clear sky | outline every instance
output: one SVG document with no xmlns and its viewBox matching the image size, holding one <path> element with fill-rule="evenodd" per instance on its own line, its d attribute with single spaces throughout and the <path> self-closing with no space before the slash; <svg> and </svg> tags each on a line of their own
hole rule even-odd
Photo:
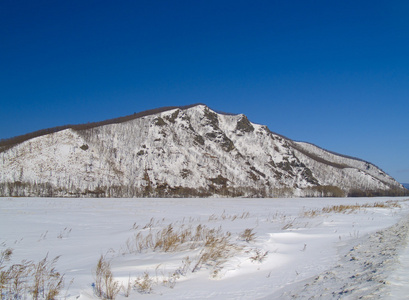
<svg viewBox="0 0 409 300">
<path fill-rule="evenodd" d="M 186 105 L 201 102 L 216 110 L 234 113 L 245 113 L 252 122 L 268 125 L 271 130 L 295 140 L 311 142 L 326 149 L 370 161 L 401 182 L 409 182 L 409 1 L 353 1 L 303 0 L 259 1 L 189 0 L 183 1 L 129 0 L 109 1 L 99 0 L 1 0 L 0 5 L 0 140 L 53 126 L 91 122 L 122 116 L 157 107 Z"/>
</svg>

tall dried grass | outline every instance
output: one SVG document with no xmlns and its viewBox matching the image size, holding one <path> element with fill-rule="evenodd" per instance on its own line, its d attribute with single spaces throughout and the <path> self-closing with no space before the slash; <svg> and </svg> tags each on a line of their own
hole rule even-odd
<svg viewBox="0 0 409 300">
<path fill-rule="evenodd" d="M 111 270 L 111 265 L 102 255 L 98 261 L 95 271 L 95 294 L 99 297 L 105 299 L 114 299 L 120 291 L 121 287 L 118 281 L 115 281 Z"/>
<path fill-rule="evenodd" d="M 26 299 L 30 295 L 34 300 L 43 299 L 51 300 L 56 298 L 64 287 L 64 276 L 55 270 L 55 265 L 60 257 L 53 258 L 50 262 L 48 259 L 48 255 L 37 263 L 30 261 L 24 260 L 20 263 L 9 266 L 5 264 L 9 262 L 13 252 L 12 248 L 8 248 L 0 252 L 0 299 Z"/>
<path fill-rule="evenodd" d="M 162 285 L 171 288 L 175 286 L 177 280 L 182 276 L 186 276 L 189 272 L 194 273 L 204 268 L 209 269 L 213 277 L 217 276 L 222 269 L 225 262 L 245 247 L 242 242 L 248 243 L 255 240 L 256 235 L 252 229 L 246 229 L 234 239 L 232 234 L 228 231 L 224 231 L 221 226 L 213 228 L 201 224 L 194 226 L 191 224 L 179 223 L 165 225 L 161 222 L 152 219 L 144 226 L 140 226 L 135 223 L 131 229 L 137 231 L 132 237 L 128 239 L 124 248 L 122 248 L 122 254 L 135 254 L 151 252 L 172 252 L 192 251 L 198 254 L 194 257 L 185 257 L 180 266 L 173 271 L 165 275 L 163 270 L 162 275 L 157 273 L 160 265 L 156 268 L 156 276 L 150 274 L 147 269 L 143 274 L 132 281 L 132 288 L 142 294 L 151 293 L 154 285 Z M 95 275 L 96 280 L 95 287 L 95 294 L 101 298 L 109 299 L 105 290 L 107 284 L 114 284 L 113 289 L 118 291 L 119 287 L 114 281 L 103 279 L 112 276 L 110 264 L 101 256 L 96 268 Z M 244 219 L 249 217 L 248 211 L 238 215 L 228 215 L 224 213 L 219 217 L 210 217 L 209 220 L 214 220 L 218 219 L 229 220 Z M 267 255 L 267 252 L 258 251 L 252 260 L 261 262 Z M 131 287 L 130 280 L 128 280 L 128 286 L 123 288 L 125 297 L 128 297 L 131 291 Z"/>
<path fill-rule="evenodd" d="M 311 218 L 323 214 L 337 213 L 348 214 L 352 213 L 358 210 L 369 208 L 401 208 L 400 204 L 396 201 L 387 201 L 385 202 L 380 202 L 360 204 L 340 205 L 327 206 L 321 209 L 314 209 L 302 212 L 302 216 Z"/>
</svg>

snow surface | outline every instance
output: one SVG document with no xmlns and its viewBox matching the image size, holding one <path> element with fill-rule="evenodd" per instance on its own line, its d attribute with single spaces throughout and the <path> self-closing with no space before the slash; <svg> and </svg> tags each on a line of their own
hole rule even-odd
<svg viewBox="0 0 409 300">
<path fill-rule="evenodd" d="M 326 299 L 331 298 L 355 299 L 359 297 L 403 299 L 408 295 L 409 263 L 409 249 L 407 245 L 409 202 L 406 198 L 303 198 L 269 199 L 102 199 L 20 198 L 0 198 L 0 250 L 10 247 L 14 249 L 11 263 L 17 263 L 25 259 L 38 261 L 47 255 L 51 258 L 61 255 L 56 266 L 57 271 L 65 274 L 65 286 L 69 289 L 62 292 L 61 298 L 74 299 L 97 299 L 91 286 L 95 281 L 94 271 L 101 254 L 110 260 L 115 279 L 126 285 L 129 278 L 133 281 L 147 272 L 154 281 L 151 293 L 141 295 L 135 288 L 128 298 L 165 299 L 282 299 L 305 298 Z M 196 272 L 192 272 L 194 263 L 177 278 L 173 287 L 163 285 L 163 278 L 179 269 L 187 256 L 194 262 L 199 254 L 197 249 L 185 249 L 174 252 L 144 250 L 140 252 L 134 251 L 129 243 L 138 231 L 143 233 L 164 228 L 170 224 L 175 228 L 195 227 L 200 224 L 212 228 L 221 228 L 223 232 L 231 232 L 231 241 L 244 248 L 223 262 L 216 277 L 213 267 L 204 265 Z M 322 213 L 321 209 L 327 206 L 384 203 L 390 200 L 397 201 L 400 207 L 368 207 L 342 213 Z M 239 234 L 250 227 L 256 234 L 255 241 L 245 242 L 239 238 Z M 257 251 L 268 254 L 261 262 L 251 260 Z M 127 299 L 122 290 L 116 299 Z M 305 212 L 320 212 L 312 217 L 306 216 Z"/>
</svg>

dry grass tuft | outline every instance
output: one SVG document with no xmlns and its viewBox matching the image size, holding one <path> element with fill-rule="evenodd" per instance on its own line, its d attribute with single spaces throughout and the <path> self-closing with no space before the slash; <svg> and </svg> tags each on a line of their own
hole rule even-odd
<svg viewBox="0 0 409 300">
<path fill-rule="evenodd" d="M 250 257 L 250 260 L 253 262 L 257 262 L 262 263 L 265 258 L 267 257 L 269 252 L 267 251 L 263 251 L 259 249 L 255 249 L 254 251 L 254 255 Z"/>
<path fill-rule="evenodd" d="M 30 261 L 24 260 L 21 263 L 12 265 L 7 267 L 6 263 L 10 261 L 13 251 L 10 247 L 0 252 L 0 299 L 26 299 L 30 293 L 33 299 L 56 299 L 64 286 L 64 275 L 62 275 L 55 270 L 55 265 L 59 257 L 57 257 L 50 261 L 48 261 L 48 255 L 36 264 Z"/>
<path fill-rule="evenodd" d="M 248 243 L 254 241 L 256 236 L 256 233 L 253 232 L 254 229 L 247 228 L 240 234 L 239 235 L 239 239 Z"/>
<path fill-rule="evenodd" d="M 213 214 L 209 216 L 208 221 L 216 221 L 225 220 L 229 220 L 233 221 L 241 219 L 246 219 L 250 217 L 250 213 L 248 212 L 244 212 L 240 214 L 232 214 L 234 215 L 226 214 L 226 212 L 224 210 L 220 216 Z"/>
<path fill-rule="evenodd" d="M 210 228 L 205 225 L 200 224 L 195 226 L 191 223 L 198 221 L 190 219 L 186 224 L 184 218 L 182 222 L 171 223 L 167 225 L 156 221 L 152 218 L 145 226 L 140 226 L 134 223 L 131 229 L 136 231 L 132 237 L 127 240 L 125 247 L 121 250 L 123 255 L 132 253 L 135 254 L 153 252 L 168 252 L 172 253 L 176 252 L 191 251 L 195 252 L 196 256 L 191 258 L 187 255 L 178 267 L 165 275 L 165 270 L 159 271 L 160 265 L 156 267 L 155 275 L 150 274 L 147 270 L 141 275 L 134 280 L 133 289 L 143 294 L 147 294 L 151 293 L 155 285 L 162 285 L 166 287 L 173 288 L 181 276 L 186 276 L 190 273 L 197 272 L 204 268 L 210 271 L 211 277 L 217 277 L 223 269 L 224 265 L 228 260 L 246 247 L 245 243 L 249 243 L 255 241 L 256 237 L 256 233 L 250 228 L 245 229 L 242 233 L 236 235 L 234 239 L 230 232 L 222 230 L 221 226 L 214 228 Z M 248 218 L 250 214 L 246 211 L 239 215 L 227 215 L 224 211 L 221 216 L 217 217 L 213 215 L 209 217 L 209 221 L 214 220 L 233 220 Z M 250 259 L 261 263 L 268 255 L 268 251 L 254 250 L 254 254 Z M 98 278 L 104 278 L 100 275 L 97 276 L 97 286 L 96 290 L 100 291 L 97 296 L 106 298 L 105 291 L 103 294 L 103 283 Z M 128 287 L 123 287 L 125 297 L 129 297 L 130 291 L 130 286 L 128 280 Z M 100 259 L 98 270 L 103 270 L 108 267 Z"/>
<path fill-rule="evenodd" d="M 154 280 L 150 277 L 148 272 L 145 272 L 143 276 L 142 277 L 138 277 L 135 281 L 135 286 L 137 289 L 139 293 L 147 294 L 151 293 L 154 282 Z"/>
<path fill-rule="evenodd" d="M 209 269 L 213 277 L 217 276 L 222 269 L 225 262 L 243 248 L 235 242 L 233 242 L 232 234 L 227 231 L 223 231 L 221 227 L 211 228 L 201 224 L 194 226 L 191 224 L 182 224 L 177 226 L 171 223 L 161 228 L 154 228 L 155 221 L 153 219 L 143 228 L 134 224 L 132 229 L 142 228 L 126 242 L 126 249 L 123 254 L 127 253 L 160 252 L 169 252 L 194 251 L 198 253 L 195 258 L 185 257 L 178 268 L 166 275 L 159 276 L 157 273 L 154 281 L 147 271 L 141 276 L 136 279 L 134 286 L 139 293 L 150 293 L 155 284 L 161 284 L 172 289 L 181 276 L 186 276 L 190 272 L 196 272 L 204 268 Z M 238 241 L 250 242 L 255 240 L 255 234 L 252 229 L 247 229 L 237 237 Z M 231 216 L 226 216 L 226 219 L 235 220 L 238 218 L 247 218 L 250 214 L 244 213 L 239 216 L 235 215 Z M 159 265 L 155 271 L 158 272 Z"/>
<path fill-rule="evenodd" d="M 219 236 L 226 235 L 230 235 L 230 233 L 223 233 L 220 227 L 217 229 L 212 229 L 200 224 L 196 227 L 190 226 L 181 226 L 175 229 L 173 224 L 170 224 L 162 229 L 156 230 L 150 230 L 147 232 L 140 231 L 126 242 L 126 248 L 128 253 L 141 253 L 147 251 L 154 251 L 173 252 L 191 249 L 191 250 L 199 248 L 206 244 L 206 240 Z"/>
<path fill-rule="evenodd" d="M 384 202 L 379 202 L 362 204 L 344 205 L 340 205 L 328 206 L 321 209 L 314 209 L 307 211 L 303 211 L 302 216 L 310 218 L 316 217 L 322 214 L 336 213 L 349 214 L 354 212 L 358 210 L 369 208 L 401 208 L 400 204 L 396 201 L 388 201 Z"/>
<path fill-rule="evenodd" d="M 289 221 L 283 225 L 281 229 L 283 230 L 287 230 L 288 229 L 293 228 L 295 220 L 297 219 L 295 217 L 294 219 Z"/>
<path fill-rule="evenodd" d="M 34 267 L 33 275 L 34 277 L 34 282 L 32 294 L 33 294 L 33 299 L 38 299 L 42 292 L 46 299 L 53 299 L 57 296 L 64 285 L 63 279 L 63 275 L 61 275 L 56 271 L 54 267 L 59 257 L 57 257 L 50 261 L 47 261 L 47 256 L 32 267 Z M 45 295 L 43 292 L 47 291 Z"/>
<path fill-rule="evenodd" d="M 228 231 L 226 234 L 221 234 L 220 231 L 211 231 L 205 238 L 202 250 L 200 252 L 199 258 L 191 272 L 195 272 L 201 269 L 201 267 L 205 265 L 213 268 L 214 274 L 215 276 L 220 269 L 222 264 L 238 250 L 241 248 L 231 242 L 231 235 Z"/>
<path fill-rule="evenodd" d="M 98 261 L 97 266 L 95 272 L 95 294 L 99 297 L 105 299 L 115 299 L 115 298 L 121 289 L 119 282 L 114 280 L 111 268 L 110 262 L 106 261 L 106 260 L 102 255 Z"/>
<path fill-rule="evenodd" d="M 222 228 L 210 228 L 200 224 L 195 227 L 182 225 L 176 229 L 172 223 L 162 229 L 145 232 L 140 231 L 131 239 L 127 241 L 127 248 L 129 253 L 140 253 L 146 251 L 153 251 L 172 252 L 190 250 L 200 250 L 198 258 L 193 268 L 192 273 L 198 270 L 204 265 L 209 266 L 218 267 L 239 248 L 231 240 L 231 232 L 223 232 Z M 186 273 L 188 267 L 193 261 L 186 260 L 183 267 L 179 272 Z M 254 239 L 255 234 L 250 230 L 244 238 L 249 241 Z"/>
</svg>

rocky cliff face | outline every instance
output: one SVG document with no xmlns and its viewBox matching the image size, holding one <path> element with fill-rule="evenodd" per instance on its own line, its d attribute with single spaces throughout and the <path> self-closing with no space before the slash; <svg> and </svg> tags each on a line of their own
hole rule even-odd
<svg viewBox="0 0 409 300">
<path fill-rule="evenodd" d="M 271 197 L 294 196 L 335 196 L 381 194 L 400 194 L 404 188 L 392 178 L 371 163 L 329 152 L 311 144 L 296 142 L 274 133 L 265 126 L 252 123 L 243 115 L 232 115 L 218 114 L 204 105 L 197 105 L 186 108 L 176 108 L 128 119 L 122 122 L 84 128 L 74 126 L 26 140 L 17 144 L 2 148 L 0 155 L 0 196 L 98 196 L 107 197 L 165 196 L 252 196 Z"/>
</svg>

